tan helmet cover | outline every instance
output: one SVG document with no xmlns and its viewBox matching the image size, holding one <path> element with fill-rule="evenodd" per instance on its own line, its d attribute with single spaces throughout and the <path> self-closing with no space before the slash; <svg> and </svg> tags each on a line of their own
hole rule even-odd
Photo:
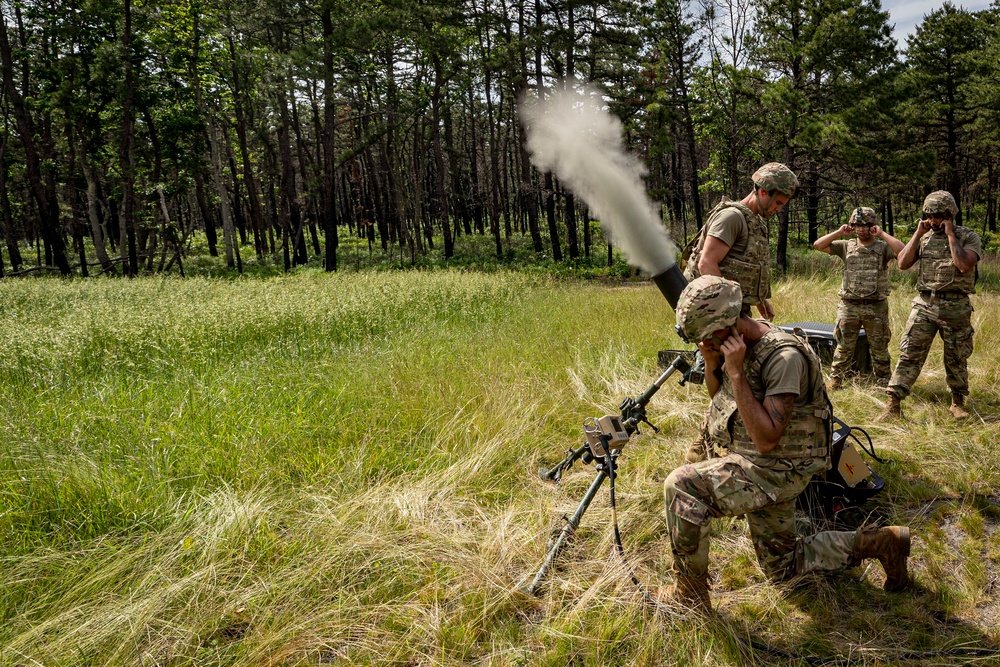
<svg viewBox="0 0 1000 667">
<path fill-rule="evenodd" d="M 953 218 L 958 212 L 957 204 L 953 196 L 948 191 L 936 191 L 929 194 L 925 199 L 922 206 L 922 212 L 928 214 L 950 212 Z"/>
<path fill-rule="evenodd" d="M 697 343 L 710 338 L 715 331 L 726 329 L 735 324 L 739 317 L 742 309 L 742 293 L 738 283 L 717 276 L 702 275 L 689 283 L 680 294 L 676 311 L 676 322 L 690 342 Z"/>
<path fill-rule="evenodd" d="M 796 176 L 786 165 L 776 162 L 771 162 L 760 167 L 752 176 L 752 181 L 758 188 L 762 188 L 769 192 L 776 190 L 789 197 L 793 197 L 799 186 L 799 182 Z"/>
<path fill-rule="evenodd" d="M 852 212 L 851 224 L 857 224 L 860 222 L 870 225 L 878 225 L 878 219 L 874 209 L 868 207 L 859 207 Z M 858 212 L 860 209 L 860 217 Z"/>
</svg>

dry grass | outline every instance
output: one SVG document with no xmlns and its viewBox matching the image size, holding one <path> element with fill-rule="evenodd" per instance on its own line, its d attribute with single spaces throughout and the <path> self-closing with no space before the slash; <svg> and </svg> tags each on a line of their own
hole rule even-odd
<svg viewBox="0 0 1000 667">
<path fill-rule="evenodd" d="M 386 274 L 361 277 L 307 277 L 245 284 L 253 298 L 242 298 L 233 283 L 136 283 L 135 294 L 53 281 L 1 285 L 3 301 L 25 321 L 46 321 L 47 330 L 6 349 L 0 428 L 5 453 L 0 470 L 0 665 L 591 665 L 735 665 L 779 660 L 736 641 L 751 636 L 799 654 L 852 656 L 861 664 L 892 664 L 899 651 L 994 645 L 999 641 L 996 560 L 1000 552 L 997 348 L 1000 300 L 992 294 L 976 296 L 977 348 L 972 360 L 973 406 L 981 418 L 956 426 L 948 412 L 938 343 L 906 409 L 906 422 L 874 425 L 881 398 L 871 387 L 855 382 L 834 397 L 840 417 L 873 433 L 888 488 L 870 507 L 876 517 L 913 526 L 915 587 L 901 595 L 882 592 L 880 567 L 807 580 L 793 587 L 769 584 L 759 571 L 742 520 L 715 522 L 712 556 L 714 619 L 702 620 L 652 612 L 614 556 L 606 491 L 600 493 L 537 598 L 519 592 L 541 563 L 549 535 L 574 510 L 595 472 L 580 463 L 554 488 L 535 474 L 580 442 L 582 419 L 613 411 L 623 396 L 640 394 L 657 375 L 656 350 L 678 347 L 668 309 L 652 285 L 623 289 L 522 279 L 514 275 Z M 679 463 L 707 401 L 701 388 L 669 383 L 654 397 L 648 412 L 661 431 L 636 437 L 620 460 L 618 512 L 630 563 L 653 592 L 668 581 L 669 547 L 662 525 L 662 479 Z M 830 281 L 795 279 L 777 285 L 774 298 L 781 321 L 831 320 L 837 293 Z M 131 324 L 134 340 L 114 347 L 115 364 L 95 365 L 93 341 L 107 317 Z M 58 303 L 95 301 L 108 311 L 53 315 Z M 903 289 L 893 297 L 893 326 L 898 338 L 908 312 Z M 47 299 L 15 293 L 36 283 L 54 290 Z M 185 312 L 174 315 L 165 305 L 180 301 Z"/>
</svg>

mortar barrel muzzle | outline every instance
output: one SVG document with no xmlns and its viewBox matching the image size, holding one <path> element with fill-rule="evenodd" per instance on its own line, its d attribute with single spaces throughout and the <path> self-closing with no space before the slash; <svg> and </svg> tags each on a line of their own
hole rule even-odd
<svg viewBox="0 0 1000 667">
<path fill-rule="evenodd" d="M 682 291 L 688 283 L 676 263 L 668 269 L 650 278 L 656 285 L 668 302 L 672 309 L 676 310 L 679 297 Z"/>
</svg>

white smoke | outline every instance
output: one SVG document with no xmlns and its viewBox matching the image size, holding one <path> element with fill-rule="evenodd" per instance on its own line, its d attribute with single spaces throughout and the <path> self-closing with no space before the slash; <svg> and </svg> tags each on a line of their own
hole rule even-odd
<svg viewBox="0 0 1000 667">
<path fill-rule="evenodd" d="M 673 266 L 676 250 L 654 206 L 647 198 L 642 180 L 645 170 L 642 164 L 623 148 L 621 121 L 603 109 L 601 94 L 592 89 L 572 90 L 568 88 L 551 93 L 545 100 L 524 100 L 519 111 L 527 131 L 527 144 L 532 163 L 540 170 L 552 172 L 590 207 L 610 240 L 623 251 L 629 263 L 654 276 Z"/>
</svg>

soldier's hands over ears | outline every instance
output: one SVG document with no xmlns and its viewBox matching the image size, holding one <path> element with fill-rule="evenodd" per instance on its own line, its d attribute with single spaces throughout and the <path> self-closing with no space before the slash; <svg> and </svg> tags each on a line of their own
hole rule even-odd
<svg viewBox="0 0 1000 667">
<path fill-rule="evenodd" d="M 744 360 L 747 349 L 742 335 L 738 332 L 736 326 L 730 327 L 731 335 L 722 343 L 721 350 L 725 358 L 725 365 L 726 371 L 732 379 L 734 373 L 742 373 Z"/>
<path fill-rule="evenodd" d="M 698 342 L 697 346 L 702 353 L 703 357 L 707 359 L 717 360 L 720 355 L 719 349 L 715 346 L 713 342 L 709 340 Z"/>
<path fill-rule="evenodd" d="M 840 227 L 839 232 L 840 236 L 846 237 L 847 236 L 851 236 L 853 233 L 853 226 L 849 224 L 845 224 Z"/>
</svg>

